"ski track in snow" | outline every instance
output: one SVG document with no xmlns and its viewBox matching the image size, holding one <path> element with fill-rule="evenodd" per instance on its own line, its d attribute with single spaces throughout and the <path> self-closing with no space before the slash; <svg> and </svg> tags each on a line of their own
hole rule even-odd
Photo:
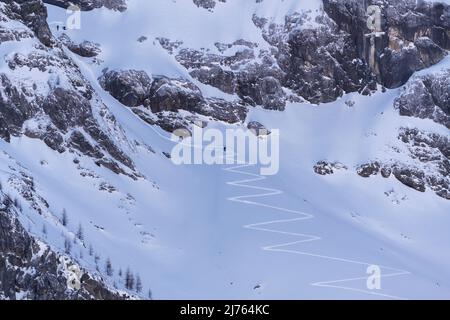
<svg viewBox="0 0 450 320">
<path fill-rule="evenodd" d="M 323 255 L 311 252 L 305 252 L 288 248 L 302 243 L 322 240 L 321 236 L 277 230 L 270 228 L 270 226 L 313 219 L 316 217 L 312 214 L 286 208 L 274 206 L 251 200 L 280 195 L 284 193 L 282 190 L 256 186 L 251 183 L 268 179 L 261 175 L 240 170 L 241 169 L 254 166 L 251 164 L 242 164 L 222 169 L 227 172 L 244 175 L 250 177 L 246 179 L 231 181 L 227 182 L 227 185 L 242 188 L 252 189 L 258 191 L 258 193 L 241 195 L 227 198 L 227 200 L 238 203 L 257 206 L 299 216 L 291 219 L 281 219 L 245 225 L 243 227 L 250 230 L 266 232 L 296 237 L 302 239 L 290 242 L 261 247 L 262 250 L 270 252 L 281 252 L 313 257 L 323 259 L 364 266 L 368 267 L 377 264 L 337 257 Z M 368 275 L 360 277 L 349 278 L 311 283 L 311 286 L 331 288 L 353 291 L 392 299 L 403 300 L 407 300 L 406 298 L 382 293 L 375 291 L 359 289 L 348 286 L 340 285 L 342 283 L 368 279 Z M 385 266 L 377 265 L 382 269 L 390 271 L 387 273 L 381 273 L 380 278 L 389 278 L 412 274 L 408 271 Z"/>
</svg>

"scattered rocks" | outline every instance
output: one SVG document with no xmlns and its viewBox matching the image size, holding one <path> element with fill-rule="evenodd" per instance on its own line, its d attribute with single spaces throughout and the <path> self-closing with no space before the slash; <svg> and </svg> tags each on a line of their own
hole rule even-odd
<svg viewBox="0 0 450 320">
<path fill-rule="evenodd" d="M 193 0 L 194 4 L 195 4 L 199 7 L 200 7 L 211 10 L 216 6 L 216 2 L 226 2 L 226 0 Z"/>
<path fill-rule="evenodd" d="M 320 175 L 329 175 L 333 174 L 337 171 L 342 170 L 347 170 L 346 166 L 339 162 L 335 162 L 331 163 L 327 161 L 319 161 L 314 167 L 314 172 Z"/>
<path fill-rule="evenodd" d="M 425 176 L 424 172 L 417 169 L 409 168 L 400 168 L 396 167 L 393 173 L 395 177 L 396 178 L 405 185 L 414 189 L 421 192 L 425 192 L 426 189 L 424 180 Z"/>
</svg>

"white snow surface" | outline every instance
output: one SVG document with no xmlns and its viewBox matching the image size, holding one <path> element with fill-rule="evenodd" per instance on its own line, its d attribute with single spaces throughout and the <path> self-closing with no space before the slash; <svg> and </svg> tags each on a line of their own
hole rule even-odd
<svg viewBox="0 0 450 320">
<path fill-rule="evenodd" d="M 417 127 L 447 135 L 449 130 L 431 121 L 400 117 L 392 105 L 400 90 L 381 91 L 369 97 L 351 93 L 335 102 L 316 106 L 305 103 L 292 103 L 282 112 L 253 109 L 246 120 L 258 120 L 269 128 L 280 129 L 280 173 L 265 179 L 260 177 L 258 166 L 176 166 L 161 153 L 171 151 L 173 143 L 168 140 L 169 135 L 158 128 L 149 126 L 101 89 L 97 81 L 103 68 L 144 70 L 148 73 L 190 78 L 186 70 L 158 44 L 157 37 L 181 40 L 189 47 L 216 50 L 214 42 L 228 43 L 243 39 L 266 45 L 250 17 L 255 14 L 283 21 L 285 14 L 303 10 L 319 11 L 321 1 L 266 0 L 262 2 L 233 0 L 218 4 L 212 12 L 197 7 L 189 0 L 129 0 L 127 12 L 122 13 L 101 9 L 82 13 L 82 29 L 67 31 L 74 41 L 89 40 L 101 44 L 100 64 L 71 55 L 104 103 L 117 119 L 128 141 L 122 145 L 146 178 L 137 181 L 96 166 L 88 157 L 78 157 L 81 166 L 94 173 L 93 177 L 83 177 L 73 162 L 74 154 L 53 152 L 42 142 L 25 137 L 14 138 L 11 143 L 0 142 L 2 153 L 0 167 L 3 177 L 11 173 L 11 168 L 20 166 L 35 178 L 36 190 L 49 202 L 50 208 L 42 217 L 26 205 L 21 220 L 34 233 L 56 248 L 63 250 L 64 235 L 73 237 L 80 222 L 84 229 L 86 245 L 91 244 L 100 257 L 99 267 L 103 269 L 107 258 L 111 259 L 115 273 L 108 281 L 123 283 L 117 272 L 128 267 L 141 276 L 145 289 L 143 295 L 151 288 L 154 299 L 395 299 L 448 298 L 450 294 L 450 234 L 450 202 L 438 197 L 431 191 L 420 193 L 404 186 L 394 178 L 384 179 L 378 176 L 363 180 L 354 170 L 356 165 L 373 159 L 388 160 L 394 157 L 391 146 L 398 144 L 398 127 Z M 350 168 L 329 176 L 319 176 L 313 172 L 314 163 L 324 159 L 341 161 Z M 381 266 L 381 290 L 368 290 L 366 268 L 371 265 Z M 94 259 L 79 242 L 73 249 L 74 256 L 87 268 L 95 269 Z M 65 10 L 48 5 L 49 21 L 64 21 L 67 16 Z M 70 219 L 67 229 L 57 222 L 64 207 Z M 115 186 L 112 192 L 98 190 L 101 184 Z M 450 68 L 449 58 L 433 68 Z M 212 122 L 209 126 L 225 129 L 233 126 Z M 143 44 L 136 41 L 142 35 L 149 37 Z M 348 100 L 356 101 L 351 109 L 344 103 Z M 43 223 L 47 225 L 47 235 L 42 234 Z M 150 152 L 144 145 L 151 146 L 155 153 Z"/>
</svg>

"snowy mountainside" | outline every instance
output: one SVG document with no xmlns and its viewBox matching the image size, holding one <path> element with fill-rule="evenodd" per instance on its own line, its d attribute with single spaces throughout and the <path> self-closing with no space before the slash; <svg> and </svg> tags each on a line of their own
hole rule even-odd
<svg viewBox="0 0 450 320">
<path fill-rule="evenodd" d="M 320 298 L 446 298 L 450 292 L 447 226 L 450 222 L 449 97 L 450 6 L 442 2 L 417 5 L 405 0 L 362 1 L 226 0 L 186 0 L 70 1 L 81 7 L 81 29 L 64 29 L 69 1 L 55 0 L 11 1 L 0 1 L 0 137 L 1 225 L 21 225 L 0 235 L 0 297 L 9 299 L 64 298 L 101 299 L 124 298 L 188 299 L 233 298 L 277 299 Z M 168 157 L 174 145 L 169 134 L 180 127 L 191 132 L 196 121 L 220 130 L 244 128 L 252 121 L 280 131 L 280 171 L 276 176 L 260 177 L 258 165 L 245 167 L 196 165 L 175 166 Z M 81 290 L 63 288 L 67 275 L 52 261 L 40 268 L 34 250 L 15 251 L 5 242 L 9 235 L 48 247 L 52 257 L 66 257 L 82 268 L 84 276 Z M 375 45 L 376 63 L 369 62 L 365 31 L 365 5 L 380 4 L 385 18 L 385 35 Z M 367 267 L 379 265 L 382 273 L 381 290 L 367 289 Z M 40 276 L 58 279 L 54 287 L 33 286 Z"/>
</svg>

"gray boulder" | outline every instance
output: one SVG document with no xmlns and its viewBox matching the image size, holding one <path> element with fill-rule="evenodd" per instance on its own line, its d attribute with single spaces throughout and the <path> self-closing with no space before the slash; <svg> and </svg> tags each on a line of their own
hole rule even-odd
<svg viewBox="0 0 450 320">
<path fill-rule="evenodd" d="M 247 127 L 251 132 L 257 136 L 266 136 L 271 134 L 270 130 L 269 130 L 263 125 L 260 122 L 256 121 L 252 121 L 247 124 Z"/>
<path fill-rule="evenodd" d="M 199 110 L 201 105 L 203 105 L 205 102 L 200 89 L 190 82 L 182 79 L 171 79 L 164 77 L 158 77 L 160 78 L 155 78 L 149 94 L 144 104 L 146 106 L 150 108 L 154 113 L 164 111 L 175 111 L 182 109 L 190 111 Z"/>
<path fill-rule="evenodd" d="M 115 98 L 128 107 L 136 107 L 144 104 L 146 99 L 151 95 L 152 84 L 152 80 L 145 71 L 129 70 L 125 70 L 121 71 L 107 71 L 100 77 L 99 81 L 102 87 L 107 91 Z"/>
<path fill-rule="evenodd" d="M 180 127 L 179 119 L 171 114 L 167 114 L 167 112 L 176 112 L 179 110 L 185 110 L 190 112 L 212 117 L 216 119 L 230 123 L 240 122 L 244 120 L 247 113 L 247 109 L 246 104 L 240 101 L 228 101 L 217 98 L 204 98 L 201 91 L 196 85 L 189 81 L 184 79 L 172 79 L 167 77 L 157 76 L 151 78 L 143 71 L 128 70 L 124 71 L 111 71 L 105 72 L 99 81 L 103 88 L 108 91 L 111 95 L 125 105 L 133 109 L 144 108 L 157 115 L 160 119 L 156 121 L 147 114 L 141 110 L 134 110 L 134 112 L 143 118 L 147 122 L 153 124 L 157 124 L 170 131 Z M 170 121 L 176 121 L 173 125 L 169 124 Z"/>
</svg>

